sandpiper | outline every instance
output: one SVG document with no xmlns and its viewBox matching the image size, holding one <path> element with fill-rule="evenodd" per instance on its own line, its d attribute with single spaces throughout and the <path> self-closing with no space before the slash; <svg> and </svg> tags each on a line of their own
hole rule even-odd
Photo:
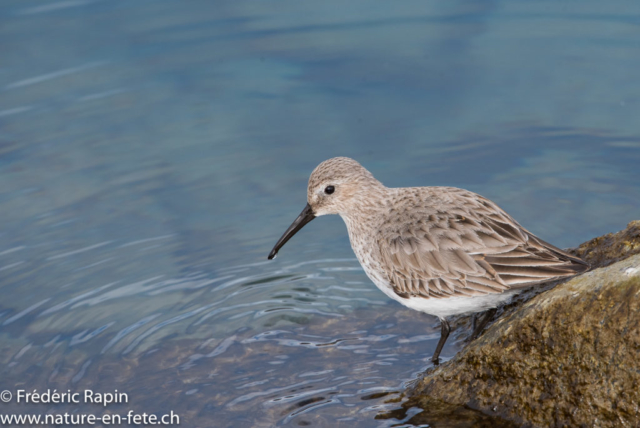
<svg viewBox="0 0 640 428">
<path fill-rule="evenodd" d="M 441 320 L 441 336 L 431 360 L 436 364 L 450 331 L 447 316 L 487 311 L 474 330 L 472 338 L 479 334 L 495 312 L 495 308 L 511 299 L 514 294 L 528 287 L 586 271 L 589 267 L 587 263 L 540 239 L 524 228 L 493 202 L 473 192 L 452 187 L 387 188 L 355 160 L 343 156 L 323 161 L 312 173 L 308 182 L 307 205 L 274 246 L 268 257 L 272 260 L 284 244 L 300 229 L 316 217 L 328 214 L 339 214 L 346 224 L 352 248 L 367 275 L 381 291 L 391 298 L 412 309 L 436 316 Z"/>
</svg>

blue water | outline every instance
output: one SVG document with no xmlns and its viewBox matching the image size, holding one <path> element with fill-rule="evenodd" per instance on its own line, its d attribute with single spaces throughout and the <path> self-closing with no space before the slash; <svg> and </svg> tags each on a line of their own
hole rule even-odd
<svg viewBox="0 0 640 428">
<path fill-rule="evenodd" d="M 399 393 L 427 367 L 439 334 L 439 322 L 389 301 L 365 276 L 351 251 L 344 225 L 338 217 L 316 219 L 284 247 L 276 261 L 265 260 L 276 240 L 304 206 L 308 174 L 321 160 L 340 155 L 356 158 L 388 186 L 450 185 L 467 188 L 491 198 L 537 235 L 563 248 L 620 229 L 640 215 L 640 4 L 627 2 L 479 1 L 425 2 L 420 1 L 230 2 L 142 0 L 32 2 L 4 0 L 0 9 L 0 390 L 121 391 L 129 395 L 129 404 L 106 407 L 84 404 L 0 404 L 0 413 L 154 413 L 177 412 L 183 426 L 389 426 L 404 422 L 375 416 L 399 407 Z M 448 360 L 461 348 L 469 325 L 462 319 L 442 355 Z"/>
</svg>

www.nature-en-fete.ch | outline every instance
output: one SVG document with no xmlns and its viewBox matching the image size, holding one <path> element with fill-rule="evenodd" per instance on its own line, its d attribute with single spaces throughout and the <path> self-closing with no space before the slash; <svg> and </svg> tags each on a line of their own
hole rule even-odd
<svg viewBox="0 0 640 428">
<path fill-rule="evenodd" d="M 140 413 L 129 409 L 124 413 L 118 412 L 108 413 L 98 416 L 93 413 L 72 412 L 51 413 L 49 408 L 45 414 L 25 413 L 14 413 L 8 414 L 0 413 L 0 426 L 13 425 L 93 425 L 97 424 L 106 425 L 180 425 L 180 416 L 172 411 L 162 415 L 151 414 L 144 412 Z M 70 390 L 59 392 L 55 389 L 42 392 L 22 390 L 15 391 L 15 401 L 12 391 L 5 390 L 0 393 L 0 402 L 9 403 L 13 400 L 15 404 L 24 405 L 78 404 L 93 405 L 100 405 L 103 409 L 113 404 L 129 404 L 128 394 L 116 391 L 103 393 L 87 390 L 76 392 Z"/>
</svg>

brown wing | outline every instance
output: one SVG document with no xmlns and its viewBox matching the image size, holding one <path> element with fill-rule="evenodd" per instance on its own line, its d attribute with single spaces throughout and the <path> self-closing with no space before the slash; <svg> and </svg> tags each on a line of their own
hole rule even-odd
<svg viewBox="0 0 640 428">
<path fill-rule="evenodd" d="M 383 224 L 378 235 L 378 244 L 382 261 L 395 292 L 402 297 L 419 296 L 423 297 L 474 296 L 502 292 L 509 289 L 524 287 L 562 277 L 574 275 L 589 269 L 586 263 L 543 241 L 523 228 L 494 203 L 474 193 L 454 188 L 428 188 L 432 192 L 421 199 L 417 190 L 413 190 L 412 197 L 403 197 L 403 203 L 396 204 Z M 396 208 L 405 207 L 405 212 Z"/>
</svg>

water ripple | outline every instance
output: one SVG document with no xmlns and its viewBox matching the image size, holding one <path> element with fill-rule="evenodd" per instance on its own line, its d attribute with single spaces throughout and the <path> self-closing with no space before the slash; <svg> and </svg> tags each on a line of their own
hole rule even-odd
<svg viewBox="0 0 640 428">
<path fill-rule="evenodd" d="M 5 86 L 5 89 L 12 89 L 31 85 L 39 83 L 60 77 L 80 72 L 107 64 L 107 61 L 94 61 L 75 67 L 64 69 L 49 73 L 13 82 Z"/>
<path fill-rule="evenodd" d="M 396 347 L 429 341 L 432 335 L 407 336 L 396 331 L 398 323 L 379 291 L 366 281 L 357 260 L 350 258 L 327 258 L 288 264 L 246 263 L 222 268 L 212 272 L 203 263 L 178 273 L 169 269 L 150 272 L 143 276 L 118 275 L 120 265 L 147 255 L 154 257 L 167 245 L 175 245 L 175 233 L 124 241 L 110 240 L 74 248 L 68 243 L 53 240 L 32 245 L 48 255 L 46 261 L 70 272 L 70 281 L 56 288 L 45 298 L 27 308 L 2 310 L 3 326 L 33 329 L 34 340 L 18 349 L 7 366 L 14 370 L 33 358 L 53 359 L 70 347 L 88 354 L 73 370 L 70 381 L 78 384 L 100 367 L 102 359 L 117 357 L 135 360 L 156 355 L 161 358 L 174 339 L 183 343 L 176 367 L 182 372 L 195 374 L 206 368 L 227 391 L 237 391 L 218 404 L 234 412 L 257 405 L 266 412 L 277 411 L 283 425 L 325 408 L 338 413 L 345 409 L 363 409 L 358 400 L 383 400 L 374 394 L 399 390 L 397 385 L 379 386 L 386 381 L 379 370 L 396 370 L 408 363 Z M 204 379 L 184 392 L 193 397 L 208 391 L 214 384 Z M 19 254 L 26 247 L 18 246 L 0 253 L 4 258 Z M 57 365 L 49 375 L 53 379 L 70 372 Z M 367 412 L 388 407 L 377 403 L 365 406 Z M 106 283 L 95 285 L 94 276 L 114 279 Z M 84 320 L 82 329 L 77 328 L 78 320 Z M 150 253 L 139 253 L 140 248 L 147 248 Z M 62 221 L 50 216 L 52 224 Z M 78 221 L 60 227 L 73 227 Z M 76 284 L 94 284 L 83 288 Z M 243 365 L 234 368 L 240 358 Z M 240 367 L 244 375 L 235 374 Z"/>
</svg>

